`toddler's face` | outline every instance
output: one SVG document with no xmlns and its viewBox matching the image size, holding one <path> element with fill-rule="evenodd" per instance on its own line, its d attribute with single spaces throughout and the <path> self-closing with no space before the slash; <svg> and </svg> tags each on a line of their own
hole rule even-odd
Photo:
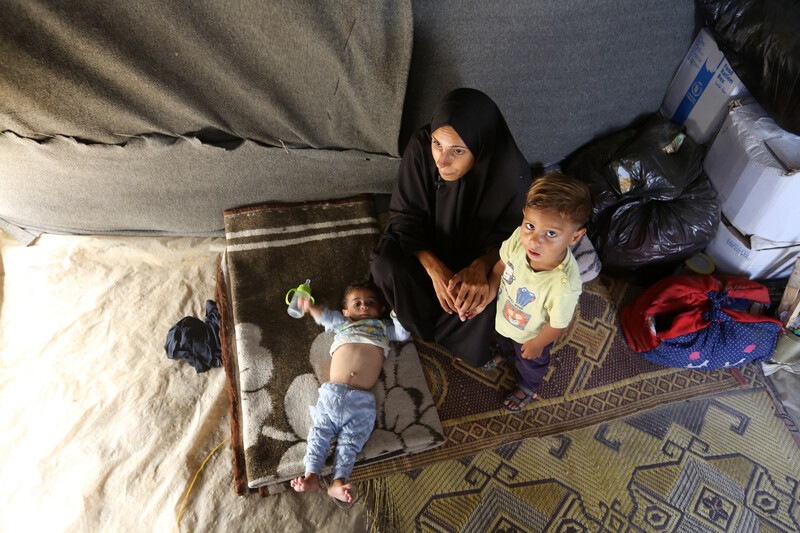
<svg viewBox="0 0 800 533">
<path fill-rule="evenodd" d="M 534 209 L 526 207 L 523 211 L 524 216 L 521 228 L 521 241 L 527 253 L 527 259 L 530 266 L 536 271 L 553 270 L 564 260 L 568 246 L 576 243 L 585 232 L 585 228 L 580 228 L 572 221 L 562 217 L 555 211 Z"/>
<path fill-rule="evenodd" d="M 379 318 L 383 312 L 383 308 L 380 304 L 380 301 L 374 292 L 368 289 L 357 288 L 349 292 L 346 297 L 346 308 L 341 311 L 343 315 L 354 320 L 373 319 Z"/>
</svg>

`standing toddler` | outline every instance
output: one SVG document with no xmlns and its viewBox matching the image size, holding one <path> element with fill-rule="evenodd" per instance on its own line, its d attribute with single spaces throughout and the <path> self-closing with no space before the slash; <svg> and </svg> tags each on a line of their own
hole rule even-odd
<svg viewBox="0 0 800 533">
<path fill-rule="evenodd" d="M 584 225 L 591 211 L 591 201 L 587 186 L 578 180 L 558 172 L 551 172 L 534 181 L 527 195 L 522 224 L 500 247 L 500 258 L 490 276 L 490 289 L 498 292 L 497 312 L 495 322 L 499 350 L 484 368 L 488 370 L 507 360 L 514 359 L 519 376 L 516 388 L 503 400 L 502 407 L 509 412 L 519 412 L 531 401 L 537 398 L 536 391 L 540 386 L 549 366 L 551 346 L 570 323 L 582 289 L 578 265 L 568 247 L 575 244 L 586 232 Z"/>
</svg>

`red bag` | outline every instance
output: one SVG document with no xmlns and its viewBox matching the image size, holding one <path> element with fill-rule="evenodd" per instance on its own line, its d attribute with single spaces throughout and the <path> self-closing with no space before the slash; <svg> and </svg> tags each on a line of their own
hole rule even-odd
<svg viewBox="0 0 800 533">
<path fill-rule="evenodd" d="M 747 312 L 753 302 L 765 305 L 769 303 L 768 291 L 763 285 L 744 278 L 708 275 L 684 275 L 665 278 L 649 288 L 634 302 L 624 308 L 621 314 L 621 323 L 629 346 L 649 360 L 662 366 L 712 369 L 734 367 L 753 361 L 764 361 L 771 358 L 782 326 L 779 321 L 761 314 Z"/>
</svg>

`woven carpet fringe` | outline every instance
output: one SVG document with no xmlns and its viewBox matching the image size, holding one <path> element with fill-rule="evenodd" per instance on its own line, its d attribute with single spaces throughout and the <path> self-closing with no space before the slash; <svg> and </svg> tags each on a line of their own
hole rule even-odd
<svg viewBox="0 0 800 533">
<path fill-rule="evenodd" d="M 370 533 L 386 533 L 400 531 L 399 515 L 395 507 L 395 503 L 391 493 L 387 477 L 380 477 L 367 480 L 360 484 L 360 489 L 363 491 L 366 523 L 366 530 Z"/>
</svg>

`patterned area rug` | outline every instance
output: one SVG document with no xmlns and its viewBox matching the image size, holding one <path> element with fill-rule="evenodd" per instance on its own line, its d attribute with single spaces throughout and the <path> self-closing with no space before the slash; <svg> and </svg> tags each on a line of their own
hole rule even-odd
<svg viewBox="0 0 800 533">
<path fill-rule="evenodd" d="M 375 498 L 367 502 L 376 530 L 411 532 L 548 532 L 571 533 L 596 532 L 800 532 L 800 450 L 762 387 L 706 397 L 659 408 L 621 420 L 537 439 L 526 439 L 475 454 L 371 481 Z"/>
<path fill-rule="evenodd" d="M 507 364 L 492 373 L 457 363 L 451 355 L 438 346 L 417 342 L 425 375 L 442 422 L 446 443 L 435 449 L 374 465 L 356 468 L 351 479 L 358 481 L 417 468 L 440 461 L 461 457 L 528 437 L 551 435 L 624 417 L 644 410 L 701 396 L 740 388 L 743 383 L 741 373 L 736 370 L 707 371 L 661 367 L 646 360 L 629 348 L 619 322 L 619 311 L 641 292 L 623 281 L 601 276 L 584 285 L 575 319 L 553 348 L 553 361 L 539 393 L 541 399 L 530 404 L 522 413 L 510 414 L 500 408 L 501 399 L 510 391 L 516 380 L 513 364 Z"/>
<path fill-rule="evenodd" d="M 247 488 L 268 487 L 270 493 L 284 490 L 283 482 L 304 473 L 303 458 L 311 419 L 308 407 L 316 403 L 319 384 L 327 380 L 330 363 L 329 351 L 333 336 L 307 316 L 297 320 L 286 313 L 285 293 L 310 278 L 315 301 L 338 311 L 346 284 L 366 278 L 370 252 L 376 244 L 379 231 L 371 198 L 361 197 L 337 201 L 257 206 L 225 212 L 226 250 L 216 292 L 220 303 L 223 358 L 229 389 L 236 490 L 242 494 Z M 382 460 L 435 447 L 443 441 L 439 418 L 429 391 L 414 343 L 407 343 L 400 348 L 394 346 L 384 364 L 378 383 L 370 390 L 376 395 L 377 413 L 376 427 L 358 457 L 360 463 Z M 322 474 L 331 471 L 330 460 Z"/>
</svg>

